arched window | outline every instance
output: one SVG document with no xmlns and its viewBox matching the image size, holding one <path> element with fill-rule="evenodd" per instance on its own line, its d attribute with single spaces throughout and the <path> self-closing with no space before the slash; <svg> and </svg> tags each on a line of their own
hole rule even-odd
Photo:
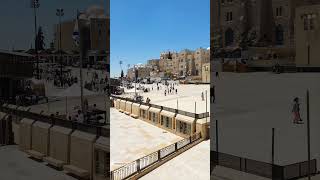
<svg viewBox="0 0 320 180">
<path fill-rule="evenodd" d="M 232 44 L 234 40 L 234 33 L 232 29 L 230 28 L 228 28 L 225 33 L 225 45 L 228 46 L 232 45 Z"/>
<path fill-rule="evenodd" d="M 282 25 L 278 25 L 276 28 L 276 44 L 279 45 L 283 45 L 284 43 L 284 31 Z"/>
</svg>

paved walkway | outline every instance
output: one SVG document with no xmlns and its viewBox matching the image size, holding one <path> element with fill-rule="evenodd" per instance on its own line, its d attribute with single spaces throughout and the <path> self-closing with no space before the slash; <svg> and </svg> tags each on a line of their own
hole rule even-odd
<svg viewBox="0 0 320 180">
<path fill-rule="evenodd" d="M 199 180 L 208 180 L 210 177 L 210 150 L 209 152 L 210 144 L 210 140 L 206 140 L 208 141 L 204 141 L 188 150 L 169 161 L 165 163 L 151 172 L 139 179 L 142 180 Z"/>
<path fill-rule="evenodd" d="M 110 111 L 111 116 L 110 129 L 110 155 L 111 157 L 110 162 L 111 170 L 115 169 L 149 154 L 174 143 L 182 139 L 182 138 L 176 135 L 143 121 L 139 119 L 135 119 L 120 112 L 114 108 L 111 108 Z"/>
<path fill-rule="evenodd" d="M 0 170 L 1 168 L 0 179 L 3 180 L 76 180 L 76 179 L 67 175 L 62 171 L 58 171 L 49 167 L 44 164 L 46 163 L 40 163 L 28 158 L 26 154 L 20 151 L 17 146 L 4 146 L 0 147 Z"/>
</svg>

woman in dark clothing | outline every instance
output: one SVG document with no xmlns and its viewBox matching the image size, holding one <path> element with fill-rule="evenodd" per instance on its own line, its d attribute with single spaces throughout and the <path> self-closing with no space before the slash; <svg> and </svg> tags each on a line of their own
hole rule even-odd
<svg viewBox="0 0 320 180">
<path fill-rule="evenodd" d="M 295 98 L 294 99 L 294 104 L 292 110 L 293 116 L 294 114 L 294 119 L 293 121 L 295 124 L 302 123 L 302 120 L 300 114 L 300 109 L 299 98 L 297 97 Z"/>
</svg>

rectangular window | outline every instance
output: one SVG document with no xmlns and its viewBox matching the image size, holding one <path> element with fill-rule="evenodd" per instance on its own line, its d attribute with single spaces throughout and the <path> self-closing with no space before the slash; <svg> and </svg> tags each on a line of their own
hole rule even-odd
<svg viewBox="0 0 320 180">
<path fill-rule="evenodd" d="M 314 30 L 314 19 L 312 17 L 310 20 L 310 30 Z"/>
<path fill-rule="evenodd" d="M 308 30 L 309 29 L 308 26 L 308 19 L 306 18 L 304 18 L 304 30 Z"/>
</svg>

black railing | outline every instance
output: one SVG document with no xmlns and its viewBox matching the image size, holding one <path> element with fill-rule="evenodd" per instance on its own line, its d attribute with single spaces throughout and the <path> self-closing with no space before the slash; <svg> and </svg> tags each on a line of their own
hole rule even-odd
<svg viewBox="0 0 320 180">
<path fill-rule="evenodd" d="M 138 159 L 134 161 L 116 169 L 112 171 L 111 172 L 111 180 L 122 180 L 128 178 L 133 175 L 140 172 L 142 170 L 149 167 L 155 163 L 158 162 L 172 154 L 176 152 L 180 149 L 200 139 L 201 137 L 201 133 L 195 133 L 189 137 L 179 141 L 175 143 L 165 147 L 148 155 Z"/>
<path fill-rule="evenodd" d="M 118 96 L 111 95 L 111 97 L 115 99 L 119 99 L 121 100 L 133 102 L 137 103 L 141 105 L 145 105 L 147 106 L 156 108 L 164 110 L 175 113 L 183 115 L 194 118 L 198 119 L 205 118 L 210 116 L 210 114 L 209 112 L 201 113 L 194 113 L 181 110 L 176 109 L 174 108 L 166 107 L 159 105 L 142 102 L 135 102 L 133 99 L 129 98 L 122 97 Z"/>
<path fill-rule="evenodd" d="M 55 125 L 85 132 L 92 134 L 94 134 L 98 136 L 109 137 L 109 130 L 101 126 L 83 123 L 72 121 L 66 120 L 58 116 L 54 116 L 50 114 L 46 114 L 42 111 L 38 113 L 36 112 L 31 112 L 31 108 L 20 107 L 15 105 L 3 104 L 0 108 L 0 112 L 2 112 L 13 115 L 18 117 L 20 118 L 15 118 L 21 120 L 22 118 L 26 118 Z"/>
<path fill-rule="evenodd" d="M 276 180 L 286 180 L 298 178 L 306 176 L 308 172 L 308 162 L 301 162 L 290 165 L 281 166 L 279 165 L 254 160 L 236 156 L 224 153 L 219 152 L 211 151 L 211 164 L 216 165 L 222 166 L 240 171 Z M 315 174 L 317 171 L 316 165 L 316 161 L 314 158 L 311 162 L 311 174 Z"/>
</svg>

